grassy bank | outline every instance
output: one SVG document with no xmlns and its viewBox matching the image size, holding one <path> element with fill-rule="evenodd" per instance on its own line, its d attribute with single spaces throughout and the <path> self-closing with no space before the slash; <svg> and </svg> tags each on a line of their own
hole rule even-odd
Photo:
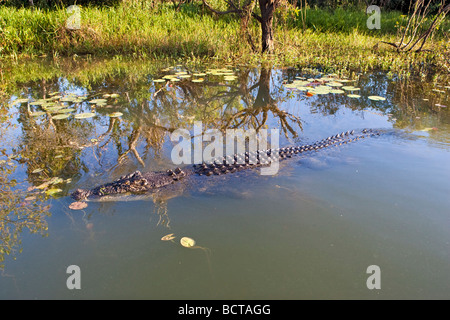
<svg viewBox="0 0 450 320">
<path fill-rule="evenodd" d="M 306 12 L 306 20 L 301 20 L 300 16 L 291 11 L 277 18 L 277 27 L 275 32 L 276 52 L 275 57 L 265 57 L 253 53 L 241 34 L 239 21 L 234 16 L 216 17 L 205 11 L 199 4 L 189 4 L 181 7 L 178 12 L 169 5 L 162 5 L 157 8 L 123 5 L 112 7 L 92 7 L 82 8 L 80 29 L 71 31 L 64 27 L 69 16 L 65 9 L 55 10 L 37 10 L 0 7 L 0 53 L 2 57 L 65 56 L 91 54 L 97 56 L 124 54 L 138 55 L 142 57 L 163 58 L 213 59 L 222 61 L 240 63 L 257 63 L 268 58 L 281 65 L 312 65 L 331 69 L 352 68 L 364 70 L 378 68 L 406 74 L 412 72 L 427 73 L 431 68 L 435 71 L 447 73 L 450 69 L 448 58 L 450 51 L 444 31 L 449 29 L 448 20 L 428 44 L 429 51 L 418 54 L 399 54 L 390 47 L 379 43 L 382 40 L 394 42 L 398 25 L 407 18 L 395 12 L 383 14 L 380 30 L 368 30 L 365 24 L 367 17 L 363 11 L 351 10 L 341 10 L 329 11 L 317 9 L 311 9 Z M 250 27 L 256 43 L 259 39 L 259 27 L 256 23 Z"/>
</svg>

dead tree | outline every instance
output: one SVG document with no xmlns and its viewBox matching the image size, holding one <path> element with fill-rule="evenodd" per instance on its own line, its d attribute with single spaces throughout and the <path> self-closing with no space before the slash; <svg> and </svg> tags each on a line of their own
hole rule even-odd
<svg viewBox="0 0 450 320">
<path fill-rule="evenodd" d="M 204 5 L 211 11 L 216 14 L 221 15 L 233 13 L 237 14 L 241 19 L 241 26 L 246 34 L 247 40 L 255 52 L 256 48 L 252 40 L 247 28 L 249 20 L 252 17 L 260 23 L 261 27 L 261 52 L 266 52 L 270 54 L 274 52 L 274 32 L 273 21 L 275 9 L 279 6 L 281 0 L 258 0 L 259 8 L 260 6 L 261 15 L 256 14 L 254 11 L 256 4 L 256 0 L 246 0 L 241 7 L 235 0 L 224 0 L 228 6 L 228 10 L 224 11 L 220 11 L 215 9 L 208 4 L 206 0 L 202 0 Z"/>
<path fill-rule="evenodd" d="M 402 33 L 400 40 L 396 43 L 381 41 L 381 42 L 392 46 L 396 48 L 398 52 L 408 52 L 413 50 L 418 45 L 420 46 L 414 52 L 419 52 L 423 50 L 424 44 L 434 31 L 444 19 L 446 15 L 450 10 L 450 4 L 445 5 L 444 1 L 441 1 L 441 3 L 437 13 L 434 18 L 429 27 L 419 35 L 419 31 L 429 14 L 430 5 L 433 0 L 428 0 L 427 4 L 424 0 L 419 0 L 411 3 L 414 7 L 409 10 L 411 13 L 406 26 Z"/>
</svg>

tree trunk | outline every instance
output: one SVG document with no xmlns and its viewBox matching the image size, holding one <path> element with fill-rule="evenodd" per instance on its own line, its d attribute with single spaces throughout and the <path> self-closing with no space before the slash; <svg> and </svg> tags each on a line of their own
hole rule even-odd
<svg viewBox="0 0 450 320">
<path fill-rule="evenodd" d="M 261 13 L 261 18 L 262 40 L 262 53 L 266 52 L 270 53 L 270 54 L 274 52 L 273 28 L 273 17 L 276 6 L 277 0 L 259 0 L 259 2 Z"/>
</svg>

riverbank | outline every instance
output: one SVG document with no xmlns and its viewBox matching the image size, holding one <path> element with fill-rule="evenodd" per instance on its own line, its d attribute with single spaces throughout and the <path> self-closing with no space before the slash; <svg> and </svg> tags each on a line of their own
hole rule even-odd
<svg viewBox="0 0 450 320">
<path fill-rule="evenodd" d="M 66 28 L 67 22 L 71 15 L 65 9 L 51 10 L 0 7 L 0 53 L 3 59 L 20 59 L 46 56 L 55 58 L 69 56 L 91 55 L 98 57 L 124 55 L 146 58 L 167 59 L 210 60 L 232 63 L 243 63 L 256 64 L 268 60 L 278 65 L 319 67 L 329 71 L 382 69 L 407 76 L 412 73 L 423 75 L 450 71 L 450 63 L 447 58 L 450 53 L 450 47 L 445 32 L 450 25 L 447 20 L 434 37 L 427 42 L 426 51 L 419 53 L 397 53 L 392 46 L 385 45 L 380 41 L 395 42 L 398 25 L 406 22 L 406 17 L 397 12 L 383 13 L 380 30 L 369 30 L 365 24 L 367 17 L 364 11 L 338 9 L 333 12 L 313 8 L 306 12 L 306 19 L 302 20 L 298 12 L 289 12 L 278 16 L 275 34 L 275 56 L 264 56 L 254 53 L 242 35 L 239 20 L 230 15 L 219 17 L 212 15 L 198 4 L 183 5 L 178 11 L 170 5 L 162 5 L 153 9 L 129 6 L 124 4 L 116 7 L 93 7 L 81 8 L 79 28 L 73 31 Z M 259 42 L 259 26 L 256 22 L 249 28 L 255 43 Z"/>
</svg>

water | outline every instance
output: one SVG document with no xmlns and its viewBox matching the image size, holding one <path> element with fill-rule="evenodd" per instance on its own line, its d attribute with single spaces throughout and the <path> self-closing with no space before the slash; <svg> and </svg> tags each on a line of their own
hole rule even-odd
<svg viewBox="0 0 450 320">
<path fill-rule="evenodd" d="M 168 73 L 204 71 L 208 68 L 179 66 L 172 70 L 160 71 L 168 66 L 153 68 L 143 67 L 108 71 L 86 81 L 80 74 L 20 83 L 9 92 L 11 102 L 18 97 L 32 97 L 34 101 L 52 92 L 86 94 L 88 101 L 108 93 L 119 93 L 118 99 L 107 98 L 107 105 L 95 107 L 97 118 L 48 121 L 45 115 L 33 122 L 27 114 L 27 104 L 11 107 L 2 121 L 2 147 L 7 155 L 19 155 L 15 159 L 1 158 L 15 166 L 2 163 L 3 169 L 12 168 L 3 185 L 12 188 L 5 199 L 17 199 L 16 210 L 2 208 L 2 216 L 16 217 L 20 213 L 38 233 L 30 233 L 26 226 L 15 234 L 22 243 L 3 241 L 3 247 L 13 249 L 10 255 L 3 254 L 3 271 L 0 280 L 1 299 L 94 298 L 183 299 L 448 299 L 450 295 L 450 254 L 449 171 L 450 149 L 449 110 L 434 104 L 448 105 L 448 83 L 402 81 L 380 73 L 353 75 L 360 99 L 347 98 L 347 93 L 305 96 L 305 92 L 285 88 L 297 76 L 316 77 L 320 75 L 293 69 L 264 69 L 228 66 L 238 78 L 230 82 L 209 74 L 199 83 L 184 80 L 165 87 L 152 81 Z M 161 170 L 174 167 L 169 160 L 172 147 L 168 132 L 176 127 L 192 128 L 192 120 L 201 120 L 207 127 L 234 128 L 280 128 L 280 145 L 309 143 L 343 131 L 365 128 L 385 129 L 387 134 L 285 161 L 276 176 L 260 176 L 257 172 L 205 178 L 206 183 L 164 195 L 157 201 L 147 200 L 108 202 L 90 202 L 84 210 L 68 209 L 73 200 L 67 195 L 76 188 L 87 188 L 110 181 L 134 170 Z M 40 185 L 52 177 L 59 177 L 65 181 L 52 187 L 63 190 L 50 196 L 26 188 Z M 81 271 L 81 290 L 69 290 L 66 285 L 68 265 L 78 265 Z M 367 267 L 377 265 L 381 272 L 381 289 L 369 290 Z M 178 242 L 185 236 L 195 239 L 197 248 L 185 248 Z M 80 102 L 73 113 L 90 112 L 92 105 Z M 387 97 L 386 101 L 367 100 L 368 95 Z M 176 239 L 162 242 L 161 237 L 173 233 Z M 123 112 L 120 118 L 107 117 L 110 112 Z M 30 195 L 36 196 L 37 200 L 24 201 Z M 41 109 L 31 106 L 32 113 Z M 31 172 L 43 168 L 41 174 Z"/>
</svg>

